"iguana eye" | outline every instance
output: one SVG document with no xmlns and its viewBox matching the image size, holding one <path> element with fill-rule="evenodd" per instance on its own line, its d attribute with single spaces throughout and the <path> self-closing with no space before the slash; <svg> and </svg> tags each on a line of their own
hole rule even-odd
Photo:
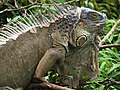
<svg viewBox="0 0 120 90">
<path fill-rule="evenodd" d="M 88 18 L 93 21 L 97 21 L 97 20 L 101 19 L 100 15 L 94 12 L 90 12 L 89 14 L 88 12 Z"/>
</svg>

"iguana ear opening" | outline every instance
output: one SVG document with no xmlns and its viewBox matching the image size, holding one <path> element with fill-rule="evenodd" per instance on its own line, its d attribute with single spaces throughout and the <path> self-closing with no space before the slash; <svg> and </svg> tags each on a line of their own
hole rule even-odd
<svg viewBox="0 0 120 90">
<path fill-rule="evenodd" d="M 82 47 L 87 40 L 87 39 L 86 35 L 83 35 L 79 36 L 76 40 L 76 46 Z"/>
</svg>

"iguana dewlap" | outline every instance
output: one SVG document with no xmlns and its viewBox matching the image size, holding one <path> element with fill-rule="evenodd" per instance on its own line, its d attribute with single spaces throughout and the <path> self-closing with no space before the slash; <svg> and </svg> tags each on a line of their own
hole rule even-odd
<svg viewBox="0 0 120 90">
<path fill-rule="evenodd" d="M 48 18 L 41 14 L 39 14 L 40 16 L 36 16 L 31 13 L 31 15 L 27 15 L 26 17 L 20 17 L 21 21 L 19 20 L 10 24 L 5 25 L 0 31 L 0 87 L 7 86 L 14 88 L 19 87 L 23 87 L 27 86 L 30 82 L 31 78 L 36 77 L 40 79 L 42 77 L 47 73 L 47 71 L 55 67 L 51 67 L 56 64 L 56 65 L 58 69 L 58 73 L 63 76 L 63 83 L 70 85 L 76 86 L 80 83 L 84 81 L 91 80 L 96 76 L 98 72 L 97 51 L 96 37 L 98 33 L 103 31 L 103 27 L 105 23 L 106 17 L 106 15 L 104 14 L 88 8 L 71 6 L 60 7 L 53 2 L 51 1 L 53 5 L 56 9 L 58 13 L 51 14 L 53 15 Z M 72 78 L 65 78 L 68 76 L 72 76 Z"/>
</svg>

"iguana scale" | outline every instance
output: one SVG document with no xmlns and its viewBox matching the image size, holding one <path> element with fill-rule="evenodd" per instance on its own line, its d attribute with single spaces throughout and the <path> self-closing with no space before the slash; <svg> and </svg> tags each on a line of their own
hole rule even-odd
<svg viewBox="0 0 120 90">
<path fill-rule="evenodd" d="M 49 17 L 44 17 L 46 16 L 40 13 L 36 16 L 31 12 L 25 16 L 18 18 L 21 20 L 18 20 L 10 24 L 4 25 L 4 27 L 0 29 L 0 83 L 0 87 L 7 86 L 14 88 L 19 87 L 26 87 L 30 82 L 31 78 L 36 77 L 34 78 L 39 78 L 39 79 L 44 76 L 47 72 L 49 70 L 55 65 L 57 66 L 57 69 L 60 75 L 64 78 L 63 83 L 70 85 L 76 86 L 83 81 L 91 80 L 96 76 L 98 72 L 97 52 L 97 47 L 96 38 L 100 31 L 101 32 L 102 32 L 104 24 L 105 24 L 106 15 L 97 11 L 82 7 L 70 6 L 61 7 L 59 6 L 51 0 L 50 0 L 53 5 L 56 9 L 57 12 L 52 13 L 52 15 L 50 11 Z M 74 77 L 70 79 L 66 79 L 66 76 L 70 76 L 69 75 Z"/>
</svg>

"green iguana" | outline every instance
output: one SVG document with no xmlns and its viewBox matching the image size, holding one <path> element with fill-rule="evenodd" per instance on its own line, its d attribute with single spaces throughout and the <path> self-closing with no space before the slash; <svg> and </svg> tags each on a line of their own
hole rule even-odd
<svg viewBox="0 0 120 90">
<path fill-rule="evenodd" d="M 54 66 L 58 67 L 57 68 L 58 73 L 63 77 L 63 83 L 70 85 L 76 86 L 80 83 L 84 81 L 93 80 L 91 79 L 95 78 L 98 72 L 98 67 L 97 54 L 98 52 L 96 39 L 98 34 L 103 31 L 103 27 L 105 24 L 106 19 L 106 15 L 103 13 L 98 12 L 94 10 L 88 9 L 90 8 L 71 6 L 67 6 L 61 7 L 59 6 L 51 0 L 50 0 L 56 10 L 56 12 L 51 12 L 48 8 L 49 14 L 49 18 L 44 15 L 40 13 L 36 16 L 31 12 L 25 16 L 20 18 L 16 21 L 10 24 L 4 25 L 4 27 L 0 29 L 0 87 L 8 86 L 13 88 L 20 87 L 26 87 L 30 82 L 31 78 L 38 78 L 40 79 Z M 70 79 L 66 78 L 68 76 L 73 76 Z"/>
</svg>

